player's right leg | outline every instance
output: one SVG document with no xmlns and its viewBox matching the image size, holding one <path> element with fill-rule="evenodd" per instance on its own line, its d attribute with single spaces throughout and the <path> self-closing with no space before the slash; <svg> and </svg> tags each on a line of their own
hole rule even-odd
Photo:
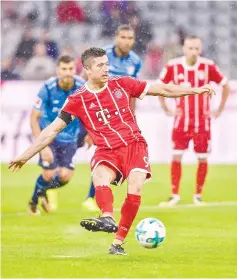
<svg viewBox="0 0 237 279">
<path fill-rule="evenodd" d="M 196 177 L 196 189 L 195 193 L 193 197 L 193 201 L 195 205 L 205 205 L 205 203 L 203 200 L 202 195 L 203 189 L 208 171 L 208 158 L 210 151 L 211 153 L 210 138 L 210 131 L 207 131 L 200 129 L 199 133 L 195 133 L 193 138 L 194 144 L 194 150 L 196 153 L 198 161 L 198 165 Z"/>
<path fill-rule="evenodd" d="M 172 135 L 173 148 L 173 152 L 171 166 L 171 190 L 172 194 L 168 199 L 167 201 L 163 202 L 160 203 L 159 206 L 164 207 L 171 207 L 176 205 L 179 203 L 180 199 L 179 191 L 180 187 L 180 183 L 182 172 L 182 157 L 186 149 L 188 149 L 189 142 L 191 138 L 191 134 L 188 133 L 190 132 L 179 131 L 175 129 L 174 128 Z"/>
<path fill-rule="evenodd" d="M 114 220 L 113 213 L 113 196 L 111 188 L 109 186 L 116 178 L 116 173 L 110 166 L 104 165 L 102 161 L 95 169 L 93 172 L 93 182 L 95 186 L 95 195 L 97 204 L 100 209 L 102 214 L 101 217 L 95 218 L 85 218 L 80 222 L 81 226 L 90 231 L 96 232 L 101 231 L 105 232 L 112 233 L 116 232 L 118 228 Z"/>
<path fill-rule="evenodd" d="M 31 199 L 29 203 L 28 211 L 29 215 L 39 215 L 40 213 L 39 209 L 38 208 L 38 203 L 39 199 L 40 199 L 43 209 L 47 212 L 49 212 L 51 209 L 49 205 L 48 198 L 45 190 L 48 186 L 50 182 L 53 178 L 55 176 L 56 170 L 57 169 L 42 169 L 42 171 L 41 175 L 37 178 L 33 194 Z"/>
</svg>

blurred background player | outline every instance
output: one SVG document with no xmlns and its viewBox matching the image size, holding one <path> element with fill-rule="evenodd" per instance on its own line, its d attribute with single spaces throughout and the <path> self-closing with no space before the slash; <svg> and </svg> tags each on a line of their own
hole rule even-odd
<svg viewBox="0 0 237 279">
<path fill-rule="evenodd" d="M 190 140 L 193 140 L 194 146 L 198 161 L 198 165 L 196 181 L 196 191 L 193 200 L 194 204 L 199 205 L 204 202 L 201 196 L 203 187 L 207 173 L 208 167 L 208 161 L 207 163 L 208 154 L 211 150 L 210 144 L 211 136 L 211 115 L 215 118 L 219 117 L 224 108 L 228 96 L 229 90 L 227 80 L 220 71 L 213 61 L 200 56 L 202 49 L 202 44 L 200 38 L 196 36 L 189 36 L 185 38 L 183 50 L 184 56 L 170 60 L 160 75 L 160 82 L 167 84 L 171 82 L 181 85 L 200 87 L 211 82 L 214 82 L 222 86 L 222 98 L 218 108 L 215 112 L 211 113 L 210 108 L 210 101 L 208 97 L 204 95 L 194 96 L 186 96 L 176 100 L 176 110 L 172 111 L 167 105 L 164 98 L 160 97 L 161 106 L 167 115 L 175 117 L 172 135 L 173 147 L 173 154 L 171 166 L 171 177 L 172 195 L 167 202 L 162 202 L 160 206 L 174 206 L 180 201 L 179 188 L 182 170 L 181 166 L 181 162 L 184 151 L 188 148 Z"/>
<path fill-rule="evenodd" d="M 37 215 L 41 212 L 37 208 L 39 197 L 43 208 L 47 213 L 54 207 L 56 207 L 56 200 L 49 202 L 46 190 L 61 187 L 68 183 L 72 176 L 74 171 L 73 156 L 75 155 L 77 148 L 77 140 L 84 130 L 79 120 L 75 120 L 69 125 L 59 134 L 52 143 L 40 152 L 39 164 L 42 168 L 41 175 L 37 178 L 34 191 L 30 202 L 29 203 L 29 215 Z M 33 136 L 37 138 L 42 130 L 54 121 L 68 96 L 84 84 L 84 80 L 80 77 L 75 75 L 75 61 L 71 56 L 65 55 L 58 58 L 56 73 L 57 71 L 57 77 L 53 77 L 46 81 L 40 90 L 38 94 L 36 102 L 32 110 L 30 120 L 32 132 Z"/>
<path fill-rule="evenodd" d="M 134 45 L 135 41 L 135 33 L 133 28 L 129 25 L 123 24 L 125 25 L 120 25 L 117 29 L 115 33 L 114 44 L 107 46 L 103 48 L 106 52 L 109 62 L 109 75 L 124 76 L 129 76 L 137 78 L 142 66 L 142 60 L 132 49 Z M 83 203 L 83 207 L 93 211 L 98 209 L 98 208 L 94 200 L 95 194 L 95 188 L 92 182 L 87 197 Z M 135 98 L 131 98 L 131 104 L 134 111 L 135 109 Z M 83 78 L 87 79 L 85 72 L 83 72 Z M 87 136 L 87 140 L 90 141 L 89 136 Z"/>
</svg>

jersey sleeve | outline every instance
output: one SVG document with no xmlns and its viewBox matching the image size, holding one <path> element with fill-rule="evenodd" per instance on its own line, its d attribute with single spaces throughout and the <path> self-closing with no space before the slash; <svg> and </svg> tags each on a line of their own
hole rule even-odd
<svg viewBox="0 0 237 279">
<path fill-rule="evenodd" d="M 225 85 L 227 83 L 227 79 L 221 72 L 219 68 L 216 64 L 212 64 L 211 66 L 210 64 L 210 81 L 212 81 L 216 83 L 221 85 Z"/>
<path fill-rule="evenodd" d="M 159 82 L 167 84 L 173 81 L 173 75 L 174 77 L 173 71 L 173 67 L 170 65 L 166 65 L 162 70 L 159 76 L 158 80 Z"/>
<path fill-rule="evenodd" d="M 132 97 L 141 99 L 145 96 L 148 91 L 150 87 L 150 83 L 149 85 L 146 81 L 140 81 L 132 77 L 131 77 L 125 76 L 127 77 L 122 77 L 119 81 L 119 82 L 125 91 Z"/>
<path fill-rule="evenodd" d="M 48 92 L 46 86 L 44 85 L 40 90 L 37 95 L 36 100 L 33 107 L 34 109 L 42 112 L 44 111 L 44 112 L 46 111 L 46 107 L 48 100 Z"/>
<path fill-rule="evenodd" d="M 62 111 L 70 114 L 71 115 L 78 117 L 77 112 L 77 105 L 76 98 L 73 96 L 69 96 L 66 100 L 61 110 Z"/>
</svg>

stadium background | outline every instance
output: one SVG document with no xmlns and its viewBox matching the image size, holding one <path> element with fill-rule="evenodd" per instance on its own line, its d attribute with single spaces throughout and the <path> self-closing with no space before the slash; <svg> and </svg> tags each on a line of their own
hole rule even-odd
<svg viewBox="0 0 237 279">
<path fill-rule="evenodd" d="M 31 134 L 29 122 L 29 113 L 33 102 L 42 81 L 55 74 L 54 64 L 59 54 L 70 54 L 76 57 L 78 75 L 81 70 L 80 54 L 91 45 L 102 46 L 113 43 L 113 34 L 118 25 L 122 23 L 130 23 L 136 31 L 135 51 L 142 57 L 143 65 L 140 77 L 144 79 L 154 81 L 158 76 L 161 69 L 169 59 L 182 54 L 182 45 L 185 34 L 195 34 L 201 37 L 204 47 L 203 55 L 215 61 L 224 73 L 231 81 L 231 93 L 224 112 L 220 118 L 213 122 L 212 154 L 209 160 L 213 163 L 237 163 L 237 129 L 233 129 L 237 115 L 237 82 L 237 42 L 236 38 L 237 6 L 236 2 L 225 1 L 221 2 L 196 1 L 190 2 L 113 1 L 2 1 L 2 8 L 2 94 L 2 161 L 7 162 L 26 147 L 31 142 Z M 145 101 L 138 101 L 137 108 L 137 116 L 141 129 L 149 144 L 150 161 L 157 163 L 167 163 L 171 155 L 171 136 L 172 120 L 164 115 L 160 108 L 158 100 L 146 96 Z M 88 162 L 88 157 L 84 148 L 77 152 L 76 162 Z M 195 155 L 190 152 L 185 157 L 185 162 L 195 162 Z M 220 91 L 213 100 L 213 110 L 220 101 Z M 7 125 L 10 118 L 11 125 Z M 169 104 L 173 106 L 173 100 Z"/>
<path fill-rule="evenodd" d="M 189 278 L 237 278 L 236 261 L 237 180 L 236 174 L 237 158 L 237 30 L 237 2 L 233 1 L 139 1 L 135 2 L 125 1 L 1 1 L 1 159 L 2 163 L 1 167 L 2 249 L 2 277 L 11 278 L 59 278 L 98 277 Z M 103 46 L 113 42 L 112 36 L 114 31 L 120 23 L 131 23 L 136 30 L 137 42 L 134 49 L 142 56 L 143 66 L 140 78 L 155 82 L 164 64 L 171 58 L 181 54 L 184 34 L 195 34 L 201 37 L 204 47 L 204 56 L 214 60 L 230 81 L 231 91 L 225 110 L 219 119 L 213 122 L 213 151 L 210 159 L 211 165 L 203 195 L 209 206 L 201 208 L 193 207 L 191 203 L 194 186 L 196 166 L 196 157 L 191 151 L 185 154 L 184 162 L 192 164 L 184 167 L 181 189 L 182 205 L 172 209 L 158 209 L 159 202 L 166 199 L 170 193 L 168 163 L 171 157 L 171 147 L 170 134 L 173 120 L 164 115 L 155 97 L 147 97 L 142 101 L 138 101 L 137 110 L 138 122 L 148 142 L 153 172 L 153 180 L 145 187 L 142 206 L 129 236 L 126 249 L 130 255 L 128 260 L 111 258 L 106 254 L 111 240 L 110 236 L 88 234 L 79 227 L 79 220 L 83 217 L 87 217 L 88 213 L 81 210 L 81 203 L 86 195 L 90 174 L 88 164 L 79 164 L 74 177 L 69 186 L 59 190 L 59 210 L 47 216 L 43 213 L 39 219 L 27 217 L 27 205 L 34 182 L 39 170 L 35 164 L 27 164 L 20 173 L 13 174 L 8 171 L 5 163 L 28 146 L 32 139 L 29 123 L 29 113 L 38 90 L 45 79 L 54 74 L 55 61 L 59 54 L 73 54 L 77 60 L 77 72 L 82 71 L 79 57 L 83 50 L 92 45 Z M 167 239 L 159 249 L 145 250 L 138 246 L 134 238 L 135 224 L 144 217 L 156 217 L 163 221 L 167 229 Z M 118 188 L 114 188 L 116 213 L 117 219 L 126 190 L 125 186 Z M 88 162 L 90 155 L 84 148 L 77 153 L 77 162 Z M 218 95 L 213 98 L 213 109 L 220 101 L 220 93 L 217 88 Z M 29 70 L 27 63 L 34 57 L 34 66 Z M 34 46 L 37 41 L 40 45 L 34 54 Z"/>
</svg>

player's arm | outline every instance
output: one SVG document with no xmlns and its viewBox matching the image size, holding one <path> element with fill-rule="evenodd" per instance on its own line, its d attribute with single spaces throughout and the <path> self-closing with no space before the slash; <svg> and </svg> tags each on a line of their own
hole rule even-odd
<svg viewBox="0 0 237 279">
<path fill-rule="evenodd" d="M 51 123 L 51 124 L 41 131 L 40 135 L 36 138 L 35 142 L 24 152 L 19 156 L 14 159 L 9 163 L 9 167 L 12 171 L 16 171 L 20 169 L 26 162 L 52 142 L 53 140 L 60 132 L 62 130 L 67 126 L 67 123 L 62 119 L 58 117 Z"/>
<path fill-rule="evenodd" d="M 169 84 L 167 83 L 173 82 L 174 74 L 173 66 L 168 64 L 161 70 L 158 81 L 158 83 L 165 84 Z M 166 103 L 166 98 L 164 97 L 159 96 L 158 98 L 160 102 L 161 107 L 165 113 L 169 116 L 174 116 L 176 115 L 176 111 L 172 111 L 168 106 Z"/>
<path fill-rule="evenodd" d="M 228 83 L 227 83 L 223 85 L 222 88 L 222 96 L 221 101 L 218 108 L 217 109 L 213 114 L 213 115 L 215 118 L 219 117 L 222 112 L 224 108 L 229 95 L 229 87 Z"/>
<path fill-rule="evenodd" d="M 222 86 L 222 96 L 221 101 L 218 108 L 217 109 L 213 114 L 214 118 L 215 118 L 219 117 L 223 110 L 225 106 L 229 93 L 229 88 L 228 84 L 227 79 L 221 72 L 219 68 L 216 64 L 213 63 L 210 67 L 210 81 L 213 81 L 218 84 Z"/>
<path fill-rule="evenodd" d="M 48 93 L 46 89 L 46 85 L 44 85 L 40 90 L 38 94 L 37 99 L 31 112 L 30 119 L 30 124 L 32 132 L 33 137 L 36 138 L 40 135 L 41 131 L 41 128 L 39 124 L 39 118 L 40 118 L 42 114 L 47 114 Z M 47 146 L 40 152 L 42 160 L 49 163 L 53 163 L 54 157 L 52 150 Z"/>
<path fill-rule="evenodd" d="M 33 137 L 36 138 L 40 135 L 41 131 L 41 130 L 38 120 L 39 122 L 39 119 L 42 114 L 42 112 L 38 110 L 33 108 L 31 112 L 30 119 L 30 124 L 32 132 Z M 54 159 L 54 156 L 52 151 L 50 147 L 48 146 L 46 146 L 40 153 L 42 160 L 49 163 L 52 163 Z"/>
<path fill-rule="evenodd" d="M 191 95 L 202 94 L 206 93 L 209 95 L 213 95 L 214 93 L 214 91 L 211 86 L 207 85 L 199 88 L 196 87 L 190 88 L 184 86 L 167 84 L 151 84 L 149 88 L 146 94 L 146 95 L 155 96 L 159 96 L 169 98 L 174 98 L 186 96 Z"/>
<path fill-rule="evenodd" d="M 166 102 L 165 98 L 166 100 L 166 98 L 159 96 L 158 99 L 159 97 L 160 104 L 163 111 L 169 116 L 174 116 L 176 115 L 175 111 L 173 111 L 167 106 Z"/>
<path fill-rule="evenodd" d="M 37 138 L 40 134 L 41 130 L 38 120 L 39 122 L 39 119 L 41 115 L 41 111 L 37 110 L 33 108 L 31 112 L 30 119 L 30 124 L 32 132 L 32 136 L 33 134 L 34 138 Z"/>
</svg>

